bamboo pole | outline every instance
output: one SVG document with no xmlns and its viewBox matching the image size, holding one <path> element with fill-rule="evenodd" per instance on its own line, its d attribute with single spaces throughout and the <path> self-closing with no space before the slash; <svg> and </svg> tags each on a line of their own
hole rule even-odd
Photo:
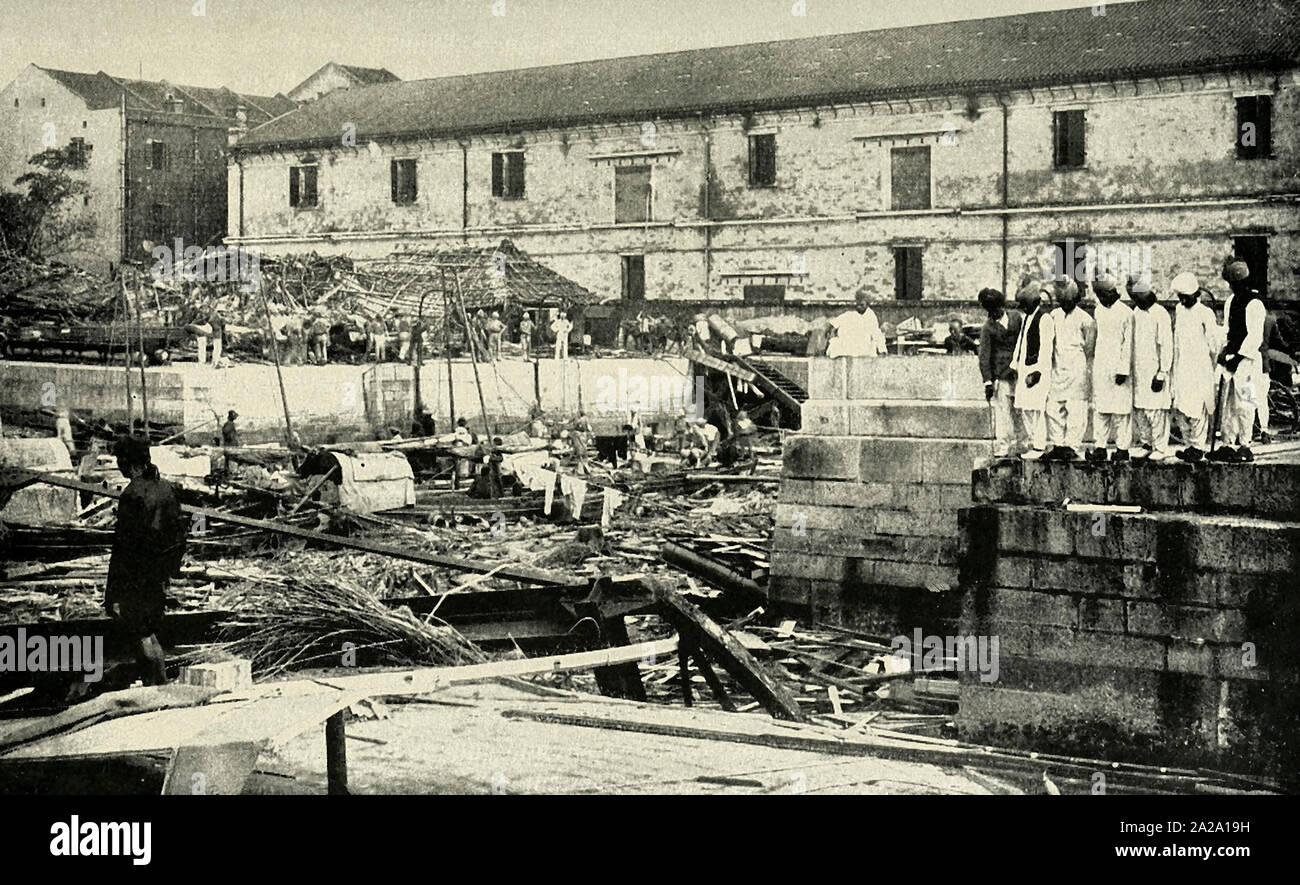
<svg viewBox="0 0 1300 885">
<path fill-rule="evenodd" d="M 264 286 L 261 293 L 266 320 L 271 352 L 275 366 L 285 419 L 286 435 L 286 446 L 291 451 L 296 450 L 287 396 L 278 351 L 278 345 L 272 324 L 268 298 Z"/>
<path fill-rule="evenodd" d="M 478 367 L 478 363 L 475 354 L 474 342 L 471 340 L 470 355 L 479 400 L 483 415 L 484 426 L 490 439 L 496 436 L 495 431 L 489 420 Z M 470 323 L 461 288 L 459 274 L 453 272 L 453 277 L 456 283 L 457 297 L 460 309 L 468 336 L 471 334 Z"/>
</svg>

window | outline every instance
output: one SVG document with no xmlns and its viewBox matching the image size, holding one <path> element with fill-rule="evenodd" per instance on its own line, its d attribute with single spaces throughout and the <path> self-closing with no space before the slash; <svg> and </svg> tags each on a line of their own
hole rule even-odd
<svg viewBox="0 0 1300 885">
<path fill-rule="evenodd" d="M 629 223 L 648 222 L 652 220 L 652 193 L 651 166 L 629 166 L 615 168 L 615 223 Z"/>
<path fill-rule="evenodd" d="M 743 291 L 743 300 L 746 305 L 780 305 L 784 303 L 786 294 L 786 285 L 745 285 Z"/>
<path fill-rule="evenodd" d="M 1085 164 L 1085 110 L 1067 110 L 1054 112 L 1053 117 L 1053 164 L 1056 169 L 1082 168 Z"/>
<path fill-rule="evenodd" d="M 895 268 L 895 297 L 899 300 L 922 300 L 922 247 L 908 247 L 898 247 L 894 248 Z"/>
<path fill-rule="evenodd" d="M 641 301 L 645 299 L 645 264 L 643 255 L 623 255 L 622 260 L 622 298 L 627 301 Z"/>
<path fill-rule="evenodd" d="M 46 107 L 46 100 L 45 98 L 41 98 L 40 102 L 41 106 L 42 107 Z"/>
<path fill-rule="evenodd" d="M 523 199 L 525 191 L 525 154 L 517 151 L 492 153 L 492 196 L 506 199 Z"/>
<path fill-rule="evenodd" d="M 312 208 L 317 206 L 318 200 L 317 177 L 318 167 L 313 165 L 290 167 L 289 200 L 291 207 L 298 208 Z"/>
<path fill-rule="evenodd" d="M 1264 297 L 1268 297 L 1269 242 L 1267 236 L 1257 235 L 1233 237 L 1233 255 L 1247 264 L 1250 271 L 1249 283 L 1255 289 Z"/>
<path fill-rule="evenodd" d="M 155 241 L 164 241 L 170 238 L 171 232 L 171 211 L 169 205 L 161 203 L 153 203 L 150 208 L 150 227 Z"/>
<path fill-rule="evenodd" d="M 69 157 L 75 165 L 83 165 L 87 163 L 89 159 L 89 147 L 86 143 L 84 138 L 76 137 L 71 139 L 69 147 Z"/>
<path fill-rule="evenodd" d="M 1088 245 L 1086 240 L 1070 238 L 1052 243 L 1053 257 L 1052 276 L 1057 279 L 1064 278 L 1074 279 L 1082 288 L 1088 281 Z"/>
<path fill-rule="evenodd" d="M 146 157 L 146 168 L 158 171 L 164 171 L 170 169 L 170 159 L 166 143 L 160 141 L 151 140 L 147 141 L 148 150 Z"/>
<path fill-rule="evenodd" d="M 1272 157 L 1271 133 L 1272 99 L 1268 94 L 1237 98 L 1237 128 L 1236 133 L 1237 157 L 1243 159 L 1257 159 Z"/>
<path fill-rule="evenodd" d="M 891 148 L 891 209 L 896 210 L 921 210 L 931 208 L 931 159 L 930 146 Z"/>
<path fill-rule="evenodd" d="M 749 136 L 749 184 L 753 187 L 771 187 L 776 185 L 776 134 L 760 134 Z"/>
<path fill-rule="evenodd" d="M 391 161 L 390 172 L 391 200 L 396 204 L 403 205 L 412 205 L 417 201 L 418 193 L 417 170 L 417 161 L 413 159 L 395 159 Z"/>
<path fill-rule="evenodd" d="M 14 100 L 14 107 L 16 108 L 20 107 L 20 99 L 16 98 Z"/>
</svg>

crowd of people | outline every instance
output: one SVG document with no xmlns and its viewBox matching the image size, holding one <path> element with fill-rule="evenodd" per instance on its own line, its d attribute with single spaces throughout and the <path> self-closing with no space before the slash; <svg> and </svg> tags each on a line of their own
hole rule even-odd
<svg viewBox="0 0 1300 885">
<path fill-rule="evenodd" d="M 1008 310 L 1004 293 L 988 287 L 978 297 L 988 316 L 980 335 L 979 361 L 985 392 L 994 416 L 995 456 L 1027 459 L 1117 461 L 1132 459 L 1241 462 L 1255 459 L 1250 447 L 1257 414 L 1264 443 L 1269 441 L 1269 352 L 1287 350 L 1243 260 L 1226 262 L 1222 275 L 1230 290 L 1220 322 L 1205 300 L 1212 297 L 1190 272 L 1177 275 L 1170 286 L 1178 301 L 1172 313 L 1160 304 L 1148 276 L 1130 275 L 1122 284 L 1132 305 L 1124 303 L 1120 280 L 1103 276 L 1091 282 L 1098 301 L 1093 317 L 1080 307 L 1081 288 L 1074 279 L 1025 284 L 1016 295 L 1017 312 Z M 1176 422 L 1184 447 L 1171 450 L 1171 420 Z M 1091 415 L 1094 439 L 1092 449 L 1084 450 L 1084 435 Z"/>
</svg>

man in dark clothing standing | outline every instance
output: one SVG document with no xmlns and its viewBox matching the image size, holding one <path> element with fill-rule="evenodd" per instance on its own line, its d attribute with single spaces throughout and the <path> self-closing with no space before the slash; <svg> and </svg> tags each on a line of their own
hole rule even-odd
<svg viewBox="0 0 1300 885">
<path fill-rule="evenodd" d="M 165 656 L 156 635 L 163 618 L 166 586 L 169 578 L 179 569 L 185 550 L 187 528 L 174 487 L 162 479 L 152 463 L 147 441 L 134 437 L 124 437 L 117 442 L 115 451 L 120 471 L 131 480 L 120 499 L 105 594 L 105 609 L 135 644 L 144 683 L 160 685 L 166 683 Z"/>
<path fill-rule="evenodd" d="M 1014 352 L 1023 321 L 1021 314 L 1006 311 L 1006 296 L 998 289 L 984 288 L 977 297 L 989 316 L 981 329 L 978 353 L 979 364 L 986 398 L 993 410 L 995 442 L 994 453 L 995 457 L 1009 457 L 1016 438 L 1012 405 L 1015 379 L 1010 369 Z"/>
<path fill-rule="evenodd" d="M 239 416 L 237 412 L 233 410 L 228 410 L 228 420 L 223 425 L 221 430 L 223 447 L 238 447 L 241 445 L 235 421 Z"/>
</svg>

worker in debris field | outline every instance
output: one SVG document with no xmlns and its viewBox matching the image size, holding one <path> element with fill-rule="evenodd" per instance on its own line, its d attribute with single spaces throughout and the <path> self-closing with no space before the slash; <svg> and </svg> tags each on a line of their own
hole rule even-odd
<svg viewBox="0 0 1300 885">
<path fill-rule="evenodd" d="M 1200 300 L 1201 289 L 1197 279 L 1192 273 L 1181 273 L 1172 280 L 1171 287 L 1179 302 L 1175 309 L 1173 327 L 1172 405 L 1185 447 L 1174 454 L 1179 458 L 1192 463 L 1200 461 L 1206 454 L 1215 394 L 1215 364 L 1221 346 L 1218 322 L 1213 311 Z"/>
<path fill-rule="evenodd" d="M 71 427 L 69 410 L 67 406 L 61 406 L 56 410 L 55 427 L 56 437 L 64 444 L 70 456 L 75 459 L 75 444 Z"/>
<path fill-rule="evenodd" d="M 166 586 L 169 578 L 178 571 L 184 554 L 188 525 L 184 519 L 174 486 L 162 479 L 152 464 L 148 442 L 137 438 L 123 437 L 116 443 L 115 454 L 122 474 L 131 480 L 120 497 L 104 600 L 105 609 L 129 636 L 134 645 L 145 684 L 166 685 L 165 658 L 156 634 L 163 620 Z"/>
<path fill-rule="evenodd" d="M 1052 379 L 1046 411 L 1049 448 L 1043 460 L 1074 460 L 1083 454 L 1083 439 L 1088 419 L 1088 405 L 1090 398 L 1089 366 L 1095 346 L 1095 323 L 1079 306 L 1081 294 L 1079 285 L 1074 279 L 1065 278 L 1056 280 L 1053 288 L 1058 307 L 1052 312 L 1053 328 Z"/>
<path fill-rule="evenodd" d="M 294 315 L 288 315 L 282 328 L 286 340 L 285 353 L 285 364 L 290 365 L 300 365 L 304 361 L 305 341 L 305 334 L 301 317 Z"/>
<path fill-rule="evenodd" d="M 1017 302 L 1023 318 L 1009 372 L 1009 379 L 1014 385 L 1013 404 L 1016 411 L 1017 447 L 1023 460 L 1036 460 L 1043 456 L 1046 442 L 1045 413 L 1051 381 L 1052 355 L 1054 347 L 1054 319 L 1042 302 L 1044 288 L 1032 281 L 1017 293 Z"/>
<path fill-rule="evenodd" d="M 397 334 L 399 349 L 398 362 L 408 362 L 410 357 L 412 338 L 412 327 L 411 320 L 405 314 L 394 311 L 394 323 Z"/>
<path fill-rule="evenodd" d="M 978 345 L 965 331 L 962 322 L 958 319 L 952 319 L 948 325 L 948 333 L 944 343 L 946 349 L 949 355 L 959 355 L 976 352 Z"/>
<path fill-rule="evenodd" d="M 737 455 L 740 460 L 747 461 L 754 457 L 753 447 L 757 432 L 757 427 L 745 410 L 738 410 L 734 424 L 734 431 Z"/>
<path fill-rule="evenodd" d="M 536 325 L 530 312 L 524 312 L 519 324 L 519 342 L 524 358 L 528 359 L 532 357 L 533 339 Z"/>
<path fill-rule="evenodd" d="M 209 316 L 208 324 L 212 327 L 212 360 L 211 365 L 215 368 L 220 368 L 226 327 L 224 316 L 219 308 L 214 307 Z"/>
<path fill-rule="evenodd" d="M 869 296 L 865 289 L 856 294 L 854 310 L 841 313 L 831 321 L 830 337 L 826 353 L 827 357 L 867 356 L 874 357 L 887 353 L 885 340 L 876 315 L 869 305 Z"/>
<path fill-rule="evenodd" d="M 313 362 L 322 365 L 328 363 L 328 353 L 330 337 L 330 324 L 324 313 L 318 312 L 313 314 L 309 329 L 311 337 Z"/>
<path fill-rule="evenodd" d="M 1224 444 L 1208 456 L 1213 460 L 1228 462 L 1254 461 L 1254 457 L 1249 447 L 1259 398 L 1267 397 L 1268 380 L 1261 371 L 1260 348 L 1263 341 L 1266 309 L 1260 295 L 1250 284 L 1250 269 L 1244 261 L 1236 260 L 1226 266 L 1222 274 L 1232 291 L 1224 308 L 1224 345 L 1217 360 L 1220 378 L 1224 381 L 1225 391 L 1221 421 Z"/>
<path fill-rule="evenodd" d="M 708 322 L 706 316 L 702 313 L 698 313 L 693 316 L 690 332 L 690 342 L 693 348 L 704 350 L 711 338 L 711 334 Z"/>
<path fill-rule="evenodd" d="M 528 429 L 529 437 L 533 439 L 549 440 L 551 437 L 550 429 L 543 417 L 543 413 L 539 406 L 534 405 L 530 409 L 530 423 Z"/>
<path fill-rule="evenodd" d="M 698 447 L 703 449 L 703 453 L 698 462 L 698 466 L 705 467 L 715 458 L 720 437 L 719 429 L 702 417 L 696 417 L 692 424 L 692 430 L 699 441 Z"/>
<path fill-rule="evenodd" d="M 422 362 L 425 354 L 427 323 L 418 317 L 410 322 L 410 347 L 408 357 L 411 365 L 417 365 Z"/>
<path fill-rule="evenodd" d="M 233 409 L 228 411 L 227 420 L 222 426 L 221 431 L 222 446 L 229 448 L 237 448 L 241 445 L 237 427 L 235 422 L 239 417 L 238 413 Z"/>
<path fill-rule="evenodd" d="M 1090 461 L 1107 460 L 1109 444 L 1113 439 L 1115 448 L 1109 457 L 1114 461 L 1128 460 L 1132 439 L 1132 416 L 1134 397 L 1131 375 L 1133 362 L 1133 311 L 1121 301 L 1117 282 L 1109 277 L 1103 276 L 1094 281 L 1093 286 L 1098 302 L 1094 315 L 1096 341 L 1092 372 L 1094 448 L 1087 454 Z"/>
<path fill-rule="evenodd" d="M 1148 459 L 1154 462 L 1162 461 L 1170 457 L 1169 443 L 1172 394 L 1169 382 L 1173 364 L 1173 342 L 1172 321 L 1168 310 L 1159 304 L 1148 279 L 1136 274 L 1129 277 L 1128 288 L 1134 305 L 1133 362 L 1132 374 L 1134 397 L 1134 441 L 1138 444 L 1131 454 L 1136 459 Z"/>
<path fill-rule="evenodd" d="M 551 330 L 555 337 L 554 354 L 555 359 L 567 359 L 569 354 L 569 339 L 574 325 L 569 319 L 566 311 L 560 310 L 556 319 L 551 324 Z"/>
<path fill-rule="evenodd" d="M 998 289 L 987 287 L 980 291 L 978 299 L 988 316 L 981 330 L 978 350 L 980 370 L 986 398 L 992 408 L 994 431 L 994 456 L 1000 458 L 1009 457 L 1016 443 L 1015 424 L 1012 408 L 1014 381 L 1011 365 L 1023 320 L 1020 313 L 1009 313 L 1006 309 L 1006 296 Z"/>
<path fill-rule="evenodd" d="M 137 418 L 132 421 L 131 430 L 131 436 L 147 440 L 151 437 L 142 418 Z"/>
<path fill-rule="evenodd" d="M 466 419 L 462 417 L 458 419 L 453 436 L 453 444 L 461 446 L 467 446 L 474 445 L 477 440 L 476 435 L 468 428 Z"/>
<path fill-rule="evenodd" d="M 496 361 L 500 358 L 502 339 L 506 326 L 501 320 L 499 311 L 493 311 L 483 326 L 487 337 L 488 353 L 489 360 Z"/>
<path fill-rule="evenodd" d="M 381 315 L 377 314 L 367 322 L 366 329 L 369 341 L 368 353 L 373 355 L 376 363 L 382 363 L 387 361 L 387 350 L 388 326 Z"/>
</svg>

